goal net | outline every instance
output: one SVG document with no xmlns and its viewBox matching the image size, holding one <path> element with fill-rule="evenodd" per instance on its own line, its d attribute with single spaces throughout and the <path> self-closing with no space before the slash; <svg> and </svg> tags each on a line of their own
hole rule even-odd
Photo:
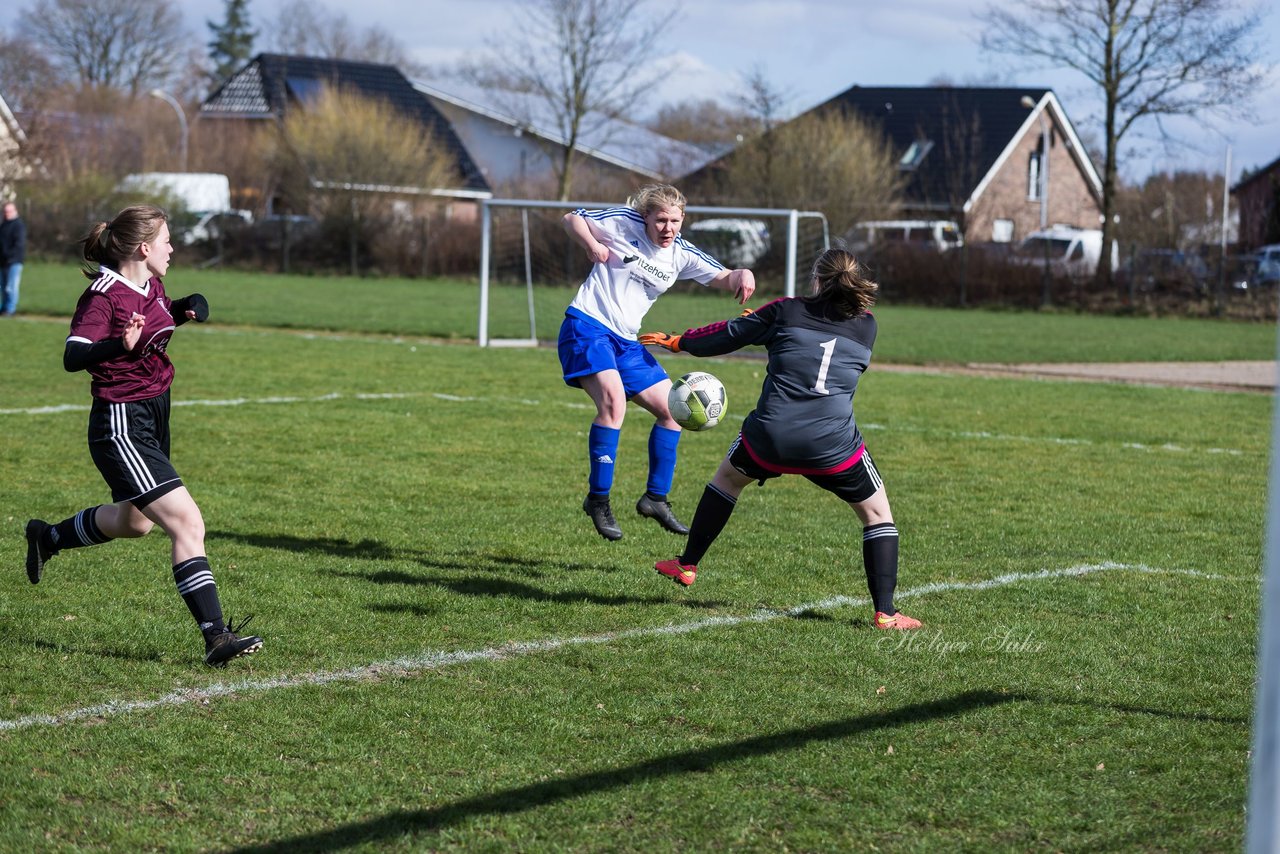
<svg viewBox="0 0 1280 854">
<path fill-rule="evenodd" d="M 561 223 L 564 213 L 574 210 L 616 207 L 618 203 L 505 199 L 488 199 L 481 202 L 480 304 L 478 341 L 481 347 L 537 346 L 539 340 L 553 339 L 575 289 L 587 276 L 591 264 L 578 246 L 565 233 Z M 831 244 L 826 218 L 819 212 L 781 209 L 687 206 L 681 236 L 713 256 L 728 268 L 746 267 L 754 271 L 759 295 L 794 296 L 807 280 L 812 259 Z M 680 282 L 674 288 L 699 287 L 694 282 Z"/>
</svg>

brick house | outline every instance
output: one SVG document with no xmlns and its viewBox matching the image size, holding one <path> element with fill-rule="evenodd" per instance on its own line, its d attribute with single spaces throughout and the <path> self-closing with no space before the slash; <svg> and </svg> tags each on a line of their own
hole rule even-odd
<svg viewBox="0 0 1280 854">
<path fill-rule="evenodd" d="M 26 142 L 26 136 L 14 115 L 0 94 L 0 198 L 11 199 L 14 193 L 14 181 L 26 176 L 30 170 L 20 157 L 21 148 Z"/>
<path fill-rule="evenodd" d="M 1280 157 L 1244 178 L 1231 188 L 1231 193 L 1236 197 L 1239 213 L 1239 250 L 1245 253 L 1261 246 L 1280 241 Z"/>
<path fill-rule="evenodd" d="M 1098 229 L 1102 210 L 1101 179 L 1056 95 L 1045 88 L 937 87 L 852 87 L 802 114 L 836 112 L 859 117 L 881 131 L 896 156 L 904 182 L 902 218 L 958 221 L 969 242 L 1014 242 L 1041 226 L 1040 169 L 1048 163 L 1045 223 Z M 1047 135 L 1048 157 L 1042 150 Z"/>
</svg>

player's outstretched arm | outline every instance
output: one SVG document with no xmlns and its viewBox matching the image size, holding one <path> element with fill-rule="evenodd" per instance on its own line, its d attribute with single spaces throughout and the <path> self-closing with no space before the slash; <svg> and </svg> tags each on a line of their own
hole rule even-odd
<svg viewBox="0 0 1280 854">
<path fill-rule="evenodd" d="M 677 334 L 663 333 L 643 333 L 638 336 L 638 341 L 643 345 L 652 345 L 662 347 L 673 352 L 681 352 L 680 347 L 681 335 Z"/>
<path fill-rule="evenodd" d="M 171 308 L 175 321 L 175 325 L 181 325 L 190 319 L 200 323 L 207 321 L 209 314 L 209 306 L 205 297 L 197 292 L 188 296 L 172 301 Z"/>
<path fill-rule="evenodd" d="M 733 293 L 739 304 L 745 304 L 752 296 L 756 288 L 754 275 L 750 269 L 741 268 L 732 270 L 724 270 L 709 283 L 713 287 Z"/>
</svg>

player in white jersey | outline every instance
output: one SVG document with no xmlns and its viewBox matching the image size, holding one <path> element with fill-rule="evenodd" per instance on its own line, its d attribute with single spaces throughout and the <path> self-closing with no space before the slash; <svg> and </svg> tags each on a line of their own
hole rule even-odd
<svg viewBox="0 0 1280 854">
<path fill-rule="evenodd" d="M 638 514 L 656 519 L 666 530 L 683 535 L 689 532 L 673 513 L 667 498 L 674 476 L 680 428 L 670 415 L 667 398 L 671 383 L 662 367 L 636 339 L 643 318 L 654 301 L 680 279 L 691 279 L 705 285 L 732 292 L 744 304 L 755 291 L 754 275 L 747 269 L 730 270 L 679 236 L 686 202 L 679 190 L 668 185 L 649 185 L 638 190 L 623 207 L 595 211 L 577 210 L 562 218 L 566 232 L 585 250 L 594 267 L 567 310 L 559 335 L 559 351 L 565 383 L 585 390 L 597 407 L 589 435 L 589 491 L 582 505 L 600 535 L 611 541 L 623 537 L 609 502 L 620 432 L 629 399 L 656 417 L 649 438 L 649 470 L 645 493 L 636 504 Z"/>
</svg>

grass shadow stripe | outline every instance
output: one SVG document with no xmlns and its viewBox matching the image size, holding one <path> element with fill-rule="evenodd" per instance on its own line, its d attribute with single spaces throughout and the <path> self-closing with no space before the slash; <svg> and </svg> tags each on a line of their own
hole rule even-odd
<svg viewBox="0 0 1280 854">
<path fill-rule="evenodd" d="M 634 639 L 677 636 L 715 628 L 725 628 L 801 617 L 832 609 L 870 604 L 869 597 L 838 596 L 781 609 L 760 609 L 749 614 L 707 617 L 689 622 L 627 629 L 597 634 L 512 642 L 504 645 L 473 650 L 436 651 L 340 670 L 330 670 L 178 689 L 151 699 L 126 701 L 118 700 L 72 709 L 56 714 L 38 714 L 0 721 L 0 733 L 42 726 L 59 726 L 83 720 L 109 718 L 211 700 L 291 688 L 321 686 L 334 683 L 373 682 L 388 675 L 409 676 L 473 662 L 491 662 L 521 656 L 553 652 L 565 648 L 606 644 Z M 1024 573 L 1009 573 L 989 579 L 969 582 L 934 582 L 896 593 L 899 600 L 957 591 L 981 591 L 1019 583 L 1088 576 L 1095 573 L 1123 571 L 1156 574 L 1173 574 L 1218 581 L 1224 577 L 1195 570 L 1162 569 L 1139 565 L 1108 562 Z"/>
<path fill-rule="evenodd" d="M 453 826 L 476 816 L 515 814 L 586 796 L 623 789 L 637 784 L 689 773 L 703 773 L 747 759 L 801 749 L 814 743 L 838 741 L 878 731 L 962 716 L 973 712 L 1027 699 L 1019 694 L 1002 694 L 989 691 L 973 691 L 946 698 L 862 716 L 656 757 L 617 768 L 581 774 L 570 778 L 535 783 L 472 797 L 430 809 L 397 811 L 365 821 L 353 822 L 327 830 L 234 849 L 235 854 L 268 854 L 272 852 L 327 851 L 400 839 L 404 834 L 429 833 Z"/>
</svg>

